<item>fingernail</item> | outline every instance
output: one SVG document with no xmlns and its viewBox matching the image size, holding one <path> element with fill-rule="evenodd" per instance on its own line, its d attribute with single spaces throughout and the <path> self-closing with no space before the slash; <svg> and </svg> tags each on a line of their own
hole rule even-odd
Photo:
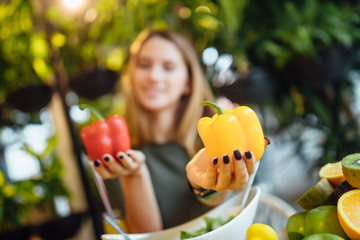
<svg viewBox="0 0 360 240">
<path fill-rule="evenodd" d="M 241 160 L 242 156 L 239 150 L 238 149 L 234 151 L 234 155 L 236 160 Z"/>
<path fill-rule="evenodd" d="M 98 167 L 100 166 L 100 162 L 97 160 L 95 160 L 94 163 L 95 166 Z"/>
<path fill-rule="evenodd" d="M 119 159 L 122 159 L 123 157 L 122 153 L 121 155 L 120 153 L 118 156 Z"/>
<path fill-rule="evenodd" d="M 270 146 L 271 141 L 266 137 L 264 138 L 266 141 L 268 146 L 269 144 Z"/>
<path fill-rule="evenodd" d="M 130 153 L 126 154 L 130 157 L 131 157 L 131 154 Z"/>
<path fill-rule="evenodd" d="M 104 159 L 105 162 L 109 162 L 110 160 L 111 159 L 107 156 L 105 156 Z"/>
<path fill-rule="evenodd" d="M 252 155 L 250 151 L 246 151 L 248 152 L 245 152 L 245 155 L 247 159 L 251 159 L 252 157 Z"/>
<path fill-rule="evenodd" d="M 219 158 L 215 157 L 213 159 L 213 163 L 215 166 L 218 162 L 218 159 Z"/>
<path fill-rule="evenodd" d="M 226 165 L 227 164 L 230 162 L 230 159 L 228 155 L 227 154 L 223 156 L 223 161 Z"/>
</svg>

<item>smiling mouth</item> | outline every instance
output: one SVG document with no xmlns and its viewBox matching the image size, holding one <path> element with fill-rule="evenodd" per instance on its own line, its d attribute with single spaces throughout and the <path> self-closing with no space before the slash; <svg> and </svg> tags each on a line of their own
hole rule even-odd
<svg viewBox="0 0 360 240">
<path fill-rule="evenodd" d="M 163 90 L 157 89 L 146 89 L 144 92 L 146 96 L 155 97 L 163 92 L 161 91 Z"/>
</svg>

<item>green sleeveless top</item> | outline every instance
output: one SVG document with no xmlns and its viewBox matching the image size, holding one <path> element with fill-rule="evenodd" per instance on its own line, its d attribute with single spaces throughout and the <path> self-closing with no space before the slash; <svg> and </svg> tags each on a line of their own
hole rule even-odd
<svg viewBox="0 0 360 240">
<path fill-rule="evenodd" d="M 190 158 L 187 154 L 185 149 L 175 142 L 171 142 L 163 144 L 158 144 L 150 143 L 142 150 L 146 157 L 146 163 L 149 170 L 162 217 L 164 229 L 171 227 L 176 226 L 194 218 L 209 210 L 211 208 L 199 202 L 197 198 L 192 193 L 189 187 L 187 180 L 185 167 Z M 117 187 L 115 186 L 113 180 L 111 184 L 107 179 L 107 184 L 109 195 L 113 197 L 117 194 L 117 204 L 112 198 L 112 205 L 116 204 L 121 209 L 123 209 L 123 203 L 120 190 L 120 184 L 117 183 Z"/>
</svg>

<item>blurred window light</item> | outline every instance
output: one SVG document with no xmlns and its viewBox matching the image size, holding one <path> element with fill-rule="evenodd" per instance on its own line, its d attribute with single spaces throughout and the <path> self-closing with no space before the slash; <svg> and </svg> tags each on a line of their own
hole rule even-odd
<svg viewBox="0 0 360 240">
<path fill-rule="evenodd" d="M 218 74 L 219 75 L 215 78 L 214 79 L 213 83 L 215 87 L 221 87 L 230 85 L 234 83 L 237 79 L 235 74 L 229 69 L 226 70 Z"/>
<path fill-rule="evenodd" d="M 17 110 L 15 110 L 10 113 L 10 120 L 19 125 L 23 125 L 27 124 L 30 120 L 31 117 L 29 113 L 27 113 Z"/>
<path fill-rule="evenodd" d="M 215 70 L 220 73 L 226 71 L 231 66 L 233 62 L 233 58 L 232 55 L 228 54 L 221 54 L 217 61 L 215 65 Z"/>
<path fill-rule="evenodd" d="M 91 114 L 89 110 L 87 108 L 83 110 L 80 109 L 78 105 L 75 105 L 70 108 L 70 113 L 69 113 L 71 118 L 74 122 L 79 123 L 79 124 L 84 123 L 89 120 Z"/>
<path fill-rule="evenodd" d="M 65 100 L 68 106 L 70 106 L 78 104 L 79 100 L 79 99 L 78 95 L 74 92 L 70 91 L 72 92 L 68 92 L 65 97 Z"/>
<path fill-rule="evenodd" d="M 83 3 L 83 0 L 64 0 L 64 3 L 66 7 L 73 9 L 80 7 Z"/>
<path fill-rule="evenodd" d="M 22 131 L 23 139 L 24 143 L 29 146 L 29 147 L 34 153 L 39 154 L 43 153 L 47 147 L 48 141 L 47 139 L 51 137 L 54 133 L 50 128 L 49 130 L 49 125 L 31 124 L 27 124 Z"/>
<path fill-rule="evenodd" d="M 33 177 L 38 176 L 41 172 L 38 160 L 33 156 L 22 149 L 23 145 L 20 143 L 15 143 L 5 148 L 5 151 L 4 151 L 6 163 L 8 169 L 9 177 L 12 181 L 17 181 L 29 179 Z"/>
<path fill-rule="evenodd" d="M 0 134 L 0 141 L 3 145 L 7 145 L 12 143 L 16 141 L 16 133 L 14 129 L 10 127 L 4 126 L 1 131 Z"/>
<path fill-rule="evenodd" d="M 84 20 L 89 23 L 93 22 L 96 19 L 98 12 L 96 8 L 91 8 L 87 10 L 84 16 Z"/>
<path fill-rule="evenodd" d="M 350 103 L 351 109 L 354 109 L 355 114 L 358 116 L 360 116 L 360 71 L 353 70 L 349 72 L 349 76 L 351 81 L 353 85 L 352 91 L 353 97 Z M 357 116 L 357 120 L 360 125 L 360 118 L 358 117 Z"/>
<path fill-rule="evenodd" d="M 50 113 L 45 108 L 40 111 L 40 116 L 41 124 L 30 124 L 28 123 L 21 129 L 3 126 L 0 133 L 0 140 L 4 147 L 4 155 L 9 177 L 11 181 L 19 181 L 29 179 L 38 176 L 41 172 L 41 171 L 38 159 L 24 149 L 24 145 L 28 146 L 30 150 L 36 154 L 42 154 L 48 146 L 48 139 L 54 134 L 54 130 L 51 119 Z M 27 115 L 19 111 L 15 115 L 23 117 Z"/>
<path fill-rule="evenodd" d="M 48 108 L 43 108 L 40 110 L 40 114 L 39 116 L 41 123 L 48 126 L 50 125 L 49 129 L 50 127 L 52 130 L 52 124 L 53 124 L 52 120 L 53 122 L 52 116 L 49 110 L 46 109 Z"/>
<path fill-rule="evenodd" d="M 203 51 L 202 58 L 203 63 L 208 66 L 215 64 L 215 63 L 218 59 L 219 55 L 218 52 L 215 47 L 211 47 L 207 48 Z"/>
<path fill-rule="evenodd" d="M 55 210 L 58 216 L 63 217 L 69 216 L 71 214 L 71 210 L 68 198 L 63 196 L 55 196 L 54 199 Z"/>
</svg>

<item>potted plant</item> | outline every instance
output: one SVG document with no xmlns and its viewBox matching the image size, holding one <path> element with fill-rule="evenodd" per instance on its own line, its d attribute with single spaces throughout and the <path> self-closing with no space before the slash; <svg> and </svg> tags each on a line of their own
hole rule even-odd
<svg viewBox="0 0 360 240">
<path fill-rule="evenodd" d="M 298 83 L 304 82 L 311 85 L 318 86 L 328 82 L 339 80 L 348 68 L 352 57 L 352 50 L 360 39 L 360 28 L 358 27 L 359 19 L 357 15 L 359 10 L 359 6 L 353 6 L 347 1 L 340 2 L 313 0 L 307 0 L 305 1 L 266 1 L 265 7 L 257 8 L 258 1 L 252 1 L 248 3 L 245 18 L 248 24 L 245 30 L 248 36 L 247 47 L 251 61 L 274 68 L 284 73 L 284 78 L 290 79 Z M 259 18 L 266 19 L 266 21 L 258 21 Z"/>
<path fill-rule="evenodd" d="M 119 74 L 116 72 L 108 69 L 104 69 L 97 67 L 95 67 L 89 70 L 84 70 L 78 74 L 70 78 L 69 87 L 82 97 L 89 99 L 95 99 L 105 94 L 109 93 L 114 92 L 116 84 L 119 78 Z"/>
<path fill-rule="evenodd" d="M 7 93 L 6 96 L 5 105 L 6 105 L 12 108 L 31 113 L 41 110 L 41 108 L 45 107 L 50 101 L 52 96 L 53 91 L 49 85 L 43 84 L 30 84 L 24 87 L 21 87 L 13 91 Z"/>
</svg>

